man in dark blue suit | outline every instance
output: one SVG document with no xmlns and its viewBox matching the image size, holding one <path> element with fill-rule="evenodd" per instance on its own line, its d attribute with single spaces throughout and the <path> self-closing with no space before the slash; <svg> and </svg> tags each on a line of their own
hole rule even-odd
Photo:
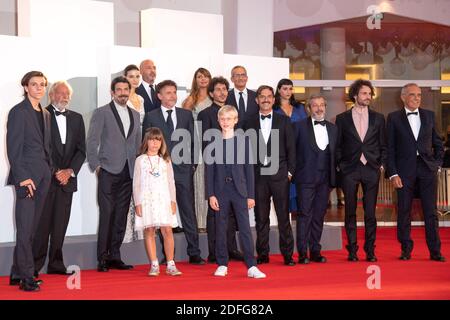
<svg viewBox="0 0 450 320">
<path fill-rule="evenodd" d="M 402 87 L 401 98 L 405 107 L 389 114 L 387 120 L 388 148 L 388 175 L 393 185 L 397 189 L 398 203 L 397 237 L 401 245 L 401 260 L 410 260 L 413 247 L 413 242 L 410 235 L 411 227 L 411 211 L 415 190 L 418 190 L 421 201 L 424 216 L 426 235 L 426 240 L 431 260 L 444 262 L 445 258 L 441 254 L 441 243 L 438 231 L 439 224 L 436 210 L 437 188 L 437 173 L 442 164 L 444 152 L 443 143 L 435 128 L 435 117 L 434 112 L 420 108 L 421 100 L 421 89 L 413 82 Z"/>
<path fill-rule="evenodd" d="M 228 251 L 227 240 L 228 218 L 233 208 L 239 229 L 239 233 L 244 253 L 244 260 L 248 268 L 247 276 L 253 278 L 263 278 L 267 276 L 257 268 L 249 220 L 248 210 L 254 207 L 255 201 L 254 171 L 251 159 L 249 139 L 243 135 L 235 135 L 234 128 L 238 121 L 238 114 L 234 106 L 223 106 L 218 113 L 218 118 L 222 131 L 222 137 L 209 144 L 213 146 L 211 154 L 205 153 L 206 175 L 207 181 L 206 190 L 211 208 L 216 212 L 216 243 L 215 247 L 218 267 L 214 276 L 226 276 L 228 269 Z"/>
<path fill-rule="evenodd" d="M 138 88 L 136 89 L 136 93 L 141 96 L 144 100 L 144 109 L 146 113 L 159 108 L 161 103 L 156 93 L 154 83 L 156 76 L 156 67 L 153 61 L 148 59 L 141 62 L 140 67 L 140 72 L 142 76 L 142 82 Z"/>
<path fill-rule="evenodd" d="M 248 77 L 246 69 L 242 66 L 239 65 L 232 68 L 231 73 L 231 80 L 234 85 L 233 89 L 229 90 L 228 95 L 226 102 L 227 105 L 233 105 L 238 111 L 239 119 L 236 128 L 244 128 L 247 120 L 253 115 L 259 113 L 259 108 L 256 102 L 256 92 L 252 90 L 246 88 Z"/>
<path fill-rule="evenodd" d="M 311 116 L 296 124 L 296 167 L 294 181 L 296 183 L 298 204 L 300 214 L 297 217 L 297 245 L 299 256 L 299 263 L 304 264 L 310 263 L 306 252 L 309 248 L 311 261 L 322 263 L 326 262 L 326 258 L 321 255 L 321 247 L 320 243 L 330 190 L 336 185 L 336 170 L 335 153 L 337 141 L 337 126 L 325 120 L 326 106 L 326 99 L 320 95 L 311 95 L 308 104 Z"/>
<path fill-rule="evenodd" d="M 191 264 L 203 265 L 206 262 L 200 257 L 199 241 L 196 216 L 194 207 L 193 176 L 196 168 L 194 158 L 194 123 L 192 112 L 181 108 L 176 108 L 177 98 L 177 86 L 175 82 L 171 80 L 165 80 L 158 84 L 156 91 L 161 102 L 161 107 L 145 114 L 143 124 L 143 134 L 149 127 L 156 127 L 162 130 L 166 144 L 170 153 L 173 166 L 176 189 L 177 204 L 179 209 L 180 217 L 187 243 L 187 253 Z"/>
</svg>

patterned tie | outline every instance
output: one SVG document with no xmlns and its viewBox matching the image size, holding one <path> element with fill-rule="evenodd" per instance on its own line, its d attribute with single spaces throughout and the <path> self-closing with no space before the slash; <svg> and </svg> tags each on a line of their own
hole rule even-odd
<svg viewBox="0 0 450 320">
<path fill-rule="evenodd" d="M 171 115 L 173 111 L 174 110 L 167 110 L 167 112 L 168 116 L 166 121 L 167 127 L 169 131 L 169 132 L 171 135 L 174 130 L 174 126 Z"/>
</svg>

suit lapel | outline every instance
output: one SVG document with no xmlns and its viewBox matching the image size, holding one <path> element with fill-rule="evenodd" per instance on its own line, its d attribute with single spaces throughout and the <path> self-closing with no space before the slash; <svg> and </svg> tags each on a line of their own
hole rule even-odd
<svg viewBox="0 0 450 320">
<path fill-rule="evenodd" d="M 346 119 L 348 126 L 350 129 L 350 130 L 357 139 L 362 142 L 360 137 L 357 131 L 355 124 L 353 120 L 352 113 L 353 108 L 348 111 L 347 111 L 346 115 Z"/>
<path fill-rule="evenodd" d="M 50 104 L 47 108 L 50 114 L 52 128 L 56 128 L 53 132 L 51 140 L 52 140 L 54 145 L 61 156 L 64 156 L 64 152 L 62 142 L 61 136 L 58 125 L 57 124 L 56 117 L 54 113 L 54 107 Z"/>
<path fill-rule="evenodd" d="M 32 105 L 28 98 L 25 99 L 26 103 L 26 110 L 28 114 L 31 118 L 36 130 L 43 141 L 44 141 L 43 133 L 40 128 L 40 126 L 38 122 L 38 120 L 35 114 L 35 110 L 34 110 Z M 44 127 L 45 125 L 45 118 L 44 120 Z M 41 108 L 42 110 L 43 112 L 43 108 Z"/>
<path fill-rule="evenodd" d="M 128 139 L 133 131 L 134 127 L 134 119 L 133 114 L 130 107 L 127 106 L 128 113 L 130 121 L 130 124 L 127 136 L 127 140 Z"/>
<path fill-rule="evenodd" d="M 336 138 L 337 138 L 333 133 L 332 135 L 331 127 L 331 123 L 327 121 L 326 120 L 326 125 L 328 137 L 329 143 L 330 153 L 333 154 L 334 154 L 336 146 Z"/>
<path fill-rule="evenodd" d="M 74 134 L 76 130 L 74 127 L 75 124 L 74 123 L 73 113 L 69 110 L 67 110 L 66 121 L 66 137 L 65 152 L 67 152 L 71 147 L 73 142 Z"/>
<path fill-rule="evenodd" d="M 424 130 L 426 122 L 427 121 L 426 116 L 424 112 L 421 112 L 420 108 L 417 109 L 417 110 L 419 113 L 421 123 L 420 126 L 417 142 L 419 140 L 422 135 L 423 135 L 425 131 Z"/>
<path fill-rule="evenodd" d="M 110 102 L 110 107 L 113 113 L 116 120 L 116 122 L 123 137 L 126 138 L 125 136 L 124 129 L 123 125 L 120 119 L 120 117 L 117 111 L 113 101 Z"/>
<path fill-rule="evenodd" d="M 366 141 L 366 140 L 372 133 L 374 129 L 375 115 L 375 113 L 369 109 L 368 110 L 368 128 L 366 134 L 365 134 L 363 142 Z"/>
<path fill-rule="evenodd" d="M 312 148 L 315 152 L 319 152 L 319 150 L 320 150 L 318 146 L 315 138 L 315 134 L 313 126 L 311 117 L 308 117 L 307 121 L 307 125 L 309 136 L 309 141 Z"/>
<path fill-rule="evenodd" d="M 404 109 L 400 111 L 400 117 L 401 121 L 405 127 L 410 136 L 413 140 L 414 141 L 416 141 L 415 137 L 410 124 L 407 118 L 406 111 L 405 113 Z M 422 124 L 421 127 L 422 129 Z M 420 131 L 419 134 L 420 136 Z M 421 120 L 422 122 L 422 119 Z"/>
</svg>

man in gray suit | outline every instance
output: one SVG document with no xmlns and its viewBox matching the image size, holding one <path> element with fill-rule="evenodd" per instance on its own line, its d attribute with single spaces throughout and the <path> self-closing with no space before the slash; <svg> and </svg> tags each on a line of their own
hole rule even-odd
<svg viewBox="0 0 450 320">
<path fill-rule="evenodd" d="M 111 84 L 111 94 L 114 99 L 110 103 L 95 110 L 90 123 L 87 141 L 87 158 L 91 169 L 96 171 L 98 178 L 98 200 L 100 212 L 97 249 L 98 263 L 98 272 L 105 272 L 111 269 L 127 270 L 133 268 L 121 261 L 120 250 L 126 228 L 127 217 L 132 191 L 132 181 L 135 160 L 141 143 L 141 132 L 139 122 L 139 114 L 127 106 L 131 86 L 127 79 L 121 76 L 114 79 Z"/>
</svg>

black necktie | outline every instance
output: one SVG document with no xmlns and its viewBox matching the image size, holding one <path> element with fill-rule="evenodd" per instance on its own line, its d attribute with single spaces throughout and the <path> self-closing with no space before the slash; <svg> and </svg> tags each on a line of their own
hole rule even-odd
<svg viewBox="0 0 450 320">
<path fill-rule="evenodd" d="M 407 116 L 414 115 L 418 115 L 418 114 L 417 110 L 416 112 L 407 112 Z"/>
<path fill-rule="evenodd" d="M 318 121 L 314 120 L 314 125 L 321 124 L 319 125 L 325 126 L 326 125 L 325 120 Z"/>
<path fill-rule="evenodd" d="M 55 109 L 54 111 L 56 116 L 57 116 L 61 115 L 66 116 L 66 111 L 62 112 L 58 111 Z"/>
<path fill-rule="evenodd" d="M 243 96 L 243 92 L 239 92 L 240 98 L 239 96 L 238 111 L 239 120 L 241 120 L 243 117 L 245 113 L 245 105 Z"/>
<path fill-rule="evenodd" d="M 271 119 L 271 114 L 266 115 L 262 115 L 261 113 L 261 120 L 267 119 L 265 118 Z"/>
<path fill-rule="evenodd" d="M 150 97 L 153 104 L 156 98 L 156 94 L 154 88 L 154 86 L 152 84 L 148 85 L 150 86 Z"/>
<path fill-rule="evenodd" d="M 171 115 L 173 111 L 174 110 L 167 110 L 168 117 L 167 118 L 166 123 L 169 131 L 171 134 L 174 130 L 174 126 Z"/>
</svg>

